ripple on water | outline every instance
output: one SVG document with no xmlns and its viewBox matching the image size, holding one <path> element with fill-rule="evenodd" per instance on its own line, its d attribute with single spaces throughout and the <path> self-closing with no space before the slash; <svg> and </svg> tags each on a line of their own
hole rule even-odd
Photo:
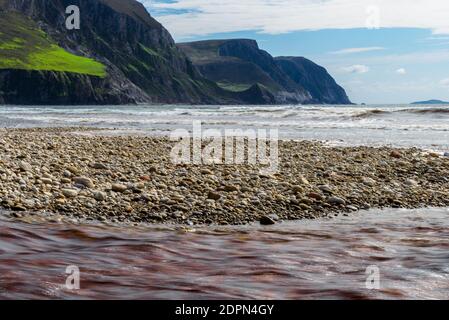
<svg viewBox="0 0 449 320">
<path fill-rule="evenodd" d="M 131 227 L 14 222 L 5 218 L 0 218 L 0 298 L 50 298 L 157 299 L 220 298 L 295 299 L 342 298 L 346 299 L 391 298 L 409 299 L 413 298 L 436 299 L 449 298 L 449 209 L 421 209 L 411 210 L 371 211 L 344 218 L 305 222 L 289 222 L 270 227 L 253 226 L 237 227 L 203 227 L 187 232 L 184 228 L 153 226 Z M 68 265 L 78 265 L 81 271 L 81 290 L 73 293 L 65 288 L 66 275 L 65 270 Z M 366 290 L 366 268 L 373 265 L 380 267 L 381 289 L 377 291 Z"/>
</svg>

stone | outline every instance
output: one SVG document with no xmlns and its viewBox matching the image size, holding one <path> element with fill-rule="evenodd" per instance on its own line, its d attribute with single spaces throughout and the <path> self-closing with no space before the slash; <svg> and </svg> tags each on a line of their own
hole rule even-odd
<svg viewBox="0 0 449 320">
<path fill-rule="evenodd" d="M 371 187 L 375 185 L 376 183 L 377 182 L 373 179 L 368 177 L 363 177 L 362 180 L 363 184 L 368 185 L 366 186 L 371 186 Z"/>
<path fill-rule="evenodd" d="M 22 211 L 22 212 L 27 210 L 24 206 L 17 204 L 19 205 L 15 205 L 10 208 L 14 211 Z"/>
<path fill-rule="evenodd" d="M 449 152 L 445 152 L 444 155 L 444 157 L 449 157 Z"/>
<path fill-rule="evenodd" d="M 312 192 L 308 194 L 308 197 L 316 200 L 321 201 L 323 198 L 323 196 L 317 193 L 313 192 Z"/>
<path fill-rule="evenodd" d="M 260 219 L 260 224 L 263 225 L 275 225 L 276 223 L 273 219 L 268 216 L 262 216 Z"/>
<path fill-rule="evenodd" d="M 52 184 L 53 181 L 51 179 L 47 178 L 42 178 L 41 181 L 43 184 Z"/>
<path fill-rule="evenodd" d="M 304 191 L 303 187 L 296 185 L 292 187 L 292 191 L 295 193 L 302 193 Z"/>
<path fill-rule="evenodd" d="M 73 175 L 72 174 L 69 170 L 64 170 L 63 172 L 63 176 L 67 178 L 69 178 Z"/>
<path fill-rule="evenodd" d="M 317 187 L 319 188 L 317 189 L 319 189 L 323 192 L 328 193 L 332 193 L 332 190 L 330 186 L 326 185 L 321 185 Z"/>
<path fill-rule="evenodd" d="M 418 186 L 419 183 L 416 181 L 412 179 L 408 179 L 405 181 L 405 185 L 410 186 Z"/>
<path fill-rule="evenodd" d="M 302 184 L 307 185 L 311 184 L 309 182 L 304 176 L 300 175 L 298 177 L 298 181 Z"/>
<path fill-rule="evenodd" d="M 79 173 L 79 169 L 73 166 L 68 166 L 67 168 L 67 172 L 68 170 L 71 174 L 75 174 L 75 175 Z"/>
<path fill-rule="evenodd" d="M 213 192 L 212 191 L 208 193 L 208 199 L 217 200 L 218 200 L 222 197 L 221 196 L 219 193 Z"/>
<path fill-rule="evenodd" d="M 115 183 L 116 184 L 112 184 L 112 191 L 119 193 L 121 193 L 125 192 L 128 188 L 126 185 Z"/>
<path fill-rule="evenodd" d="M 99 191 L 95 191 L 93 194 L 94 199 L 98 201 L 105 201 L 107 197 L 106 193 Z"/>
<path fill-rule="evenodd" d="M 328 203 L 332 205 L 345 205 L 346 203 L 346 201 L 341 198 L 334 196 L 333 197 L 329 197 L 327 200 Z"/>
<path fill-rule="evenodd" d="M 402 158 L 402 153 L 397 150 L 393 150 L 390 154 L 390 157 L 395 158 L 397 159 Z"/>
<path fill-rule="evenodd" d="M 224 187 L 224 191 L 229 192 L 234 192 L 239 191 L 239 188 L 237 186 L 231 185 L 227 185 Z"/>
<path fill-rule="evenodd" d="M 88 188 L 93 188 L 94 186 L 94 185 L 93 181 L 89 178 L 82 176 L 81 177 L 77 177 L 73 178 L 73 181 L 77 184 L 83 185 L 84 186 Z"/>
<path fill-rule="evenodd" d="M 61 191 L 64 196 L 68 198 L 73 198 L 77 196 L 78 195 L 78 191 L 73 189 L 62 189 L 62 191 Z"/>
<path fill-rule="evenodd" d="M 32 166 L 28 163 L 24 161 L 20 161 L 19 166 L 20 169 L 25 172 L 32 171 Z"/>
<path fill-rule="evenodd" d="M 109 169 L 108 166 L 104 165 L 106 164 L 100 163 L 94 163 L 90 166 L 92 166 L 92 168 L 101 170 L 105 170 Z"/>
</svg>

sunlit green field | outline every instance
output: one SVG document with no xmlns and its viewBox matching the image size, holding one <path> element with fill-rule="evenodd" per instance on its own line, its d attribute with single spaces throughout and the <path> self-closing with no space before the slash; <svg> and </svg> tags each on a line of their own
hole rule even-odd
<svg viewBox="0 0 449 320">
<path fill-rule="evenodd" d="M 106 73 L 104 65 L 92 59 L 75 55 L 68 52 L 51 40 L 48 35 L 37 27 L 34 22 L 19 14 L 7 13 L 0 13 L 0 69 L 10 69 L 41 70 L 67 72 L 105 77 Z"/>
</svg>

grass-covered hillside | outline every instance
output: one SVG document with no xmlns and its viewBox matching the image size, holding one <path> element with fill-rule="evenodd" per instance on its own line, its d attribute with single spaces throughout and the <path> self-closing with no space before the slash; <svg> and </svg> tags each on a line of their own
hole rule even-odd
<svg viewBox="0 0 449 320">
<path fill-rule="evenodd" d="M 59 46 L 29 18 L 17 13 L 8 12 L 0 13 L 0 69 L 44 70 L 49 71 L 55 71 L 75 73 L 103 77 L 106 75 L 105 66 L 95 60 L 75 55 L 68 52 Z"/>
</svg>

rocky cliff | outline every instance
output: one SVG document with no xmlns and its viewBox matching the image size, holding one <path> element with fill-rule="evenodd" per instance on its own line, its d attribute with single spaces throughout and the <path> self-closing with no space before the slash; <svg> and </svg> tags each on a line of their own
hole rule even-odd
<svg viewBox="0 0 449 320">
<path fill-rule="evenodd" d="M 283 57 L 275 58 L 265 51 L 259 49 L 257 42 L 253 40 L 243 39 L 235 39 L 231 40 L 214 40 L 177 44 L 193 62 L 203 76 L 216 83 L 221 87 L 228 90 L 239 91 L 245 90 L 256 84 L 268 90 L 274 98 L 274 103 L 299 103 L 308 104 L 312 103 L 323 104 L 347 104 L 351 103 L 343 88 L 339 86 L 328 72 L 322 67 L 317 65 L 311 61 L 300 57 Z M 272 103 L 270 98 L 265 103 Z"/>
<path fill-rule="evenodd" d="M 85 103 L 115 103 L 119 104 L 144 102 L 157 103 L 234 103 L 231 97 L 226 97 L 216 85 L 200 76 L 187 58 L 176 46 L 168 31 L 149 15 L 143 5 L 133 0 L 0 0 L 0 27 L 4 32 L 0 33 L 0 95 L 5 103 L 38 103 L 47 104 L 62 103 L 72 104 Z M 65 23 L 67 16 L 65 12 L 68 5 L 78 5 L 81 13 L 81 28 L 77 30 L 67 30 Z M 98 65 L 103 66 L 104 71 L 99 71 Z"/>
<path fill-rule="evenodd" d="M 349 103 L 344 92 L 323 69 L 313 64 L 287 58 L 275 59 L 265 51 L 260 50 L 256 42 L 252 40 L 213 41 L 176 45 L 168 31 L 149 14 L 141 3 L 135 0 L 0 0 L 0 104 L 120 104 L 153 103 L 224 104 L 326 103 Z M 81 25 L 79 30 L 67 30 L 66 25 L 66 8 L 71 5 L 79 6 L 81 14 Z"/>
</svg>

